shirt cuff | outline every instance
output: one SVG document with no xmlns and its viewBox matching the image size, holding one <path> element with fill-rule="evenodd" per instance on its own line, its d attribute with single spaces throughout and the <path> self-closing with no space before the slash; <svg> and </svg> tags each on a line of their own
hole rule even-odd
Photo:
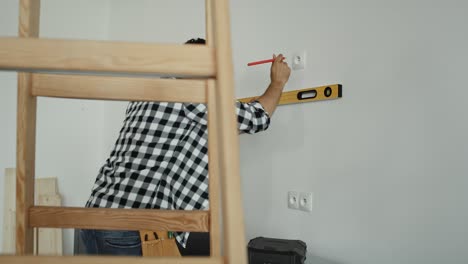
<svg viewBox="0 0 468 264">
<path fill-rule="evenodd" d="M 257 100 L 255 100 L 249 103 L 250 104 L 255 107 L 262 110 L 267 116 L 269 120 L 271 118 L 269 114 L 265 109 L 263 105 Z"/>
</svg>

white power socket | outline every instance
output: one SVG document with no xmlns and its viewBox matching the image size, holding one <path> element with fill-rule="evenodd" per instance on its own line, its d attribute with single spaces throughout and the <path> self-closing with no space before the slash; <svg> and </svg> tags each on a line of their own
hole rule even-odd
<svg viewBox="0 0 468 264">
<path fill-rule="evenodd" d="M 290 191 L 288 193 L 288 208 L 293 209 L 299 209 L 299 194 L 298 192 Z"/>
<path fill-rule="evenodd" d="M 303 51 L 299 52 L 294 52 L 290 61 L 291 61 L 292 69 L 294 70 L 298 70 L 305 69 L 306 67 L 306 51 Z"/>
<path fill-rule="evenodd" d="M 299 209 L 303 211 L 310 212 L 312 211 L 312 193 L 300 193 L 299 196 Z"/>
</svg>

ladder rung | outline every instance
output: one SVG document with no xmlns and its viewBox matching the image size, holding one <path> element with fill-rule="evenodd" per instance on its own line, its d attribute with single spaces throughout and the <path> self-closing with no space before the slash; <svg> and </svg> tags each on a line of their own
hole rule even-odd
<svg viewBox="0 0 468 264">
<path fill-rule="evenodd" d="M 143 228 L 147 230 L 189 231 L 192 232 L 209 232 L 209 211 L 162 210 L 150 209 L 121 209 L 99 208 L 58 207 L 47 206 L 34 206 L 29 209 L 29 227 L 67 228 L 96 229 L 119 230 L 139 230 Z"/>
<path fill-rule="evenodd" d="M 19 38 L 3 37 L 0 40 L 0 69 L 9 70 L 22 70 L 26 71 L 33 70 L 102 72 L 137 73 L 150 74 L 186 75 L 204 77 L 215 77 L 214 56 L 214 49 L 203 45 L 176 45 L 122 42 L 77 40 Z"/>
<path fill-rule="evenodd" d="M 32 93 L 35 96 L 41 96 L 86 99 L 113 100 L 150 101 L 183 102 L 206 103 L 206 81 L 199 79 L 169 79 L 147 78 L 120 77 L 102 76 L 69 75 L 53 74 L 33 74 Z"/>
<path fill-rule="evenodd" d="M 219 264 L 223 263 L 222 258 L 206 257 L 185 257 L 181 258 L 171 257 L 105 257 L 80 256 L 74 257 L 69 256 L 65 257 L 27 256 L 0 256 L 0 263 L 19 264 L 61 264 L 65 263 L 70 264 L 102 264 L 104 263 L 121 264 L 162 264 Z"/>
</svg>

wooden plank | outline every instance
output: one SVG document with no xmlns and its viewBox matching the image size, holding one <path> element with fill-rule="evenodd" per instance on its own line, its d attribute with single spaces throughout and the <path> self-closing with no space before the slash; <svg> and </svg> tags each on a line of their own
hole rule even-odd
<svg viewBox="0 0 468 264">
<path fill-rule="evenodd" d="M 43 194 L 44 195 L 39 195 L 37 203 L 38 206 L 43 206 L 60 207 L 62 203 L 60 195 L 54 194 L 53 195 Z"/>
<path fill-rule="evenodd" d="M 342 97 L 342 84 L 333 84 L 331 85 L 321 86 L 319 87 L 296 90 L 291 91 L 283 92 L 280 98 L 279 105 L 283 105 L 301 103 L 313 102 L 327 100 L 337 99 Z M 250 97 L 238 99 L 240 101 L 245 103 L 250 102 L 258 98 L 258 96 L 254 97 Z"/>
<path fill-rule="evenodd" d="M 4 186 L 4 197 L 3 204 L 4 202 L 3 223 L 3 243 L 2 250 L 3 254 L 15 254 L 15 239 L 16 215 L 15 202 L 16 171 L 13 167 L 5 169 Z"/>
<path fill-rule="evenodd" d="M 217 0 L 212 2 L 214 31 L 214 41 L 216 49 L 217 82 L 216 103 L 216 108 L 219 121 L 217 125 L 218 135 L 220 139 L 218 146 L 219 148 L 221 184 L 222 188 L 224 243 L 224 250 L 226 263 L 233 264 L 246 264 L 247 262 L 245 233 L 241 194 L 240 176 L 239 167 L 239 144 L 237 122 L 234 101 L 234 87 L 232 57 L 230 30 L 230 18 L 228 0 Z"/>
<path fill-rule="evenodd" d="M 4 210 L 4 214 L 3 237 L 3 248 L 2 252 L 5 254 L 15 254 L 16 249 L 15 248 L 15 244 L 16 238 L 15 233 L 16 223 L 16 212 L 15 210 L 7 209 L 9 210 Z"/>
<path fill-rule="evenodd" d="M 35 257 L 27 256 L 20 257 L 12 256 L 0 256 L 0 263 L 19 264 L 61 264 L 65 263 L 70 264 L 106 264 L 110 263 L 115 264 L 187 264 L 219 264 L 223 263 L 222 258 L 212 258 L 190 257 L 179 258 L 177 257 L 127 257 L 93 257 L 89 256 L 69 257 L 71 256 L 63 257 L 49 257 L 39 256 Z"/>
<path fill-rule="evenodd" d="M 16 255 L 33 254 L 33 229 L 29 226 L 28 209 L 34 205 L 34 187 L 35 165 L 35 150 L 36 120 L 36 107 L 37 103 L 36 98 L 31 95 L 31 86 L 32 78 L 31 74 L 25 73 L 18 73 L 17 119 L 17 168 L 16 173 L 17 177 L 16 188 Z M 27 41 L 27 38 L 37 38 L 39 33 L 40 0 L 21 0 L 19 4 L 19 32 L 20 40 Z M 2 54 L 6 51 L 2 48 L 0 48 Z M 0 59 L 4 56 L 0 54 Z"/>
<path fill-rule="evenodd" d="M 214 38 L 213 18 L 212 5 L 211 1 L 213 0 L 205 0 L 205 20 L 206 40 L 206 45 L 210 47 L 214 47 Z"/>
<path fill-rule="evenodd" d="M 20 0 L 19 7 L 19 36 L 29 38 L 35 38 L 39 37 L 40 10 L 41 0 Z"/>
<path fill-rule="evenodd" d="M 208 128 L 209 172 L 209 189 L 210 211 L 210 255 L 213 257 L 221 257 L 221 234 L 220 219 L 221 215 L 220 208 L 220 202 L 219 165 L 219 151 L 217 147 L 219 139 L 217 135 L 216 124 L 218 122 L 216 112 L 216 89 L 214 80 L 208 80 L 206 83 L 208 102 Z M 213 16 L 211 0 L 205 0 L 206 36 L 206 44 L 210 47 L 214 47 L 213 30 Z"/>
<path fill-rule="evenodd" d="M 56 207 L 36 206 L 29 209 L 30 219 L 30 227 L 74 228 L 89 229 L 130 230 L 138 230 L 144 227 L 148 230 L 182 231 L 199 232 L 209 232 L 209 211 L 198 211 L 142 209 L 126 209 L 92 208 Z"/>
<path fill-rule="evenodd" d="M 191 79 L 168 79 L 146 78 L 117 77 L 105 76 L 66 75 L 46 74 L 33 74 L 33 95 L 38 96 L 58 97 L 69 98 L 109 100 L 151 101 L 180 102 L 187 102 L 206 103 L 206 98 L 205 83 L 203 80 Z"/>
<path fill-rule="evenodd" d="M 208 107 L 208 134 L 209 178 L 209 189 L 210 211 L 210 249 L 211 255 L 216 257 L 221 256 L 221 244 L 220 221 L 220 198 L 219 191 L 220 187 L 219 180 L 219 151 L 217 147 L 219 143 L 218 131 L 216 129 L 216 125 L 219 121 L 216 111 L 216 90 L 214 81 L 207 81 Z"/>
<path fill-rule="evenodd" d="M 42 195 L 57 195 L 58 193 L 58 189 L 57 178 L 53 177 L 50 177 L 46 178 L 41 178 L 35 179 L 35 200 L 38 201 L 39 197 Z M 44 205 L 46 204 L 42 204 L 40 205 Z"/>
<path fill-rule="evenodd" d="M 3 254 L 15 254 L 15 243 L 16 239 L 15 235 L 16 223 L 15 195 L 16 177 L 16 168 L 10 168 L 5 170 L 5 174 L 4 211 L 3 238 Z M 62 255 L 62 229 L 54 229 L 40 228 L 38 232 L 34 232 L 34 252 L 37 253 L 37 247 L 36 240 L 39 240 L 40 249 L 39 250 L 39 254 L 44 255 Z M 59 195 L 57 195 L 57 178 L 41 178 L 35 180 L 35 185 L 36 195 L 35 202 L 41 205 L 48 205 L 61 206 L 61 199 Z M 39 233 L 38 239 L 35 233 Z"/>
<path fill-rule="evenodd" d="M 122 42 L 79 40 L 41 39 L 28 39 L 4 37 L 0 39 L 0 69 L 21 70 L 44 70 L 67 71 L 102 72 L 144 74 L 153 74 L 184 75 L 210 77 L 215 75 L 214 58 L 214 50 L 204 45 L 178 45 Z"/>
<path fill-rule="evenodd" d="M 37 243 L 34 247 L 37 249 L 38 255 L 44 256 L 49 255 L 55 256 L 59 256 L 63 255 L 63 248 L 62 229 L 56 228 L 37 228 Z M 61 206 L 62 204 L 60 195 L 54 194 L 42 194 L 38 196 L 37 204 L 43 206 Z M 54 181 L 47 179 L 41 183 L 49 182 L 53 184 Z M 51 185 L 48 185 L 48 191 L 52 190 Z M 35 187 L 38 191 L 39 193 L 39 188 Z"/>
</svg>

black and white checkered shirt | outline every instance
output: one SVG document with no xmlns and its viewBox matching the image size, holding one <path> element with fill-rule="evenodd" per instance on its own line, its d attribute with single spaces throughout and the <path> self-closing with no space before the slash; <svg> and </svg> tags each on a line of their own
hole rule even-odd
<svg viewBox="0 0 468 264">
<path fill-rule="evenodd" d="M 207 137 L 207 113 L 205 104 L 154 102 L 131 102 L 128 106 L 123 126 L 110 156 L 100 170 L 98 174 L 90 197 L 86 205 L 88 207 L 165 209 L 180 210 L 205 210 L 209 209 L 208 190 L 208 160 Z M 268 129 L 270 118 L 259 102 L 245 103 L 236 102 L 238 128 L 240 133 L 254 133 Z M 176 233 L 176 239 L 185 247 L 189 233 Z"/>
</svg>

